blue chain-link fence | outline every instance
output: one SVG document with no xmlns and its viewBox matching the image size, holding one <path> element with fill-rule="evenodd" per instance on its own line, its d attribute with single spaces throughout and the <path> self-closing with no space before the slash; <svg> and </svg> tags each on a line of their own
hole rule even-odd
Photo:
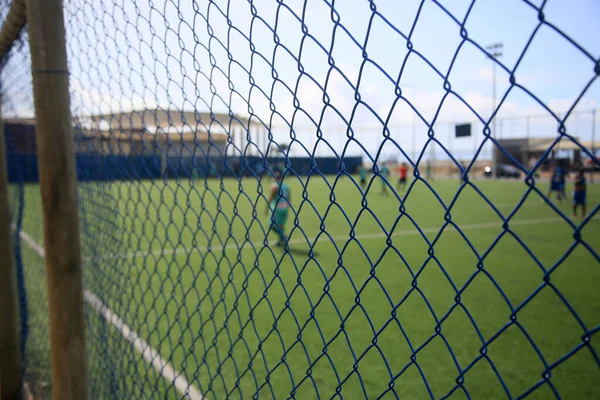
<svg viewBox="0 0 600 400">
<path fill-rule="evenodd" d="M 64 3 L 78 179 L 85 290 L 90 392 L 92 398 L 448 398 L 503 398 L 540 397 L 599 398 L 598 331 L 600 327 L 600 225 L 598 221 L 600 165 L 596 148 L 599 60 L 596 6 L 551 1 L 394 1 L 249 0 L 165 1 L 77 0 Z M 11 209 L 21 298 L 22 336 L 28 390 L 44 398 L 51 393 L 47 298 L 30 61 L 26 33 L 3 60 L 0 78 L 3 121 L 8 151 Z M 0 14 L 4 19 L 10 2 L 3 1 Z"/>
</svg>

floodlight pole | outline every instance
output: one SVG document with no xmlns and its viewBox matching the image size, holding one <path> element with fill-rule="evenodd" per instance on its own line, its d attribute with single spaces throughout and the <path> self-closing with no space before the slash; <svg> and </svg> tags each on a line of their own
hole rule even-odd
<svg viewBox="0 0 600 400">
<path fill-rule="evenodd" d="M 452 145 L 452 123 L 450 123 L 448 129 L 448 149 L 450 154 L 453 154 Z M 452 179 L 452 175 L 453 165 L 451 161 L 451 159 L 448 165 L 448 171 L 449 179 Z M 460 174 L 460 165 L 459 167 L 459 176 Z"/>
<path fill-rule="evenodd" d="M 493 139 L 496 135 L 496 72 L 496 62 L 495 60 L 503 55 L 501 51 L 503 47 L 503 43 L 497 43 L 487 46 L 486 50 L 488 50 L 492 59 L 493 63 L 492 95 L 493 99 L 492 120 L 493 126 L 491 136 Z M 498 177 L 497 168 L 497 151 L 494 146 L 492 149 L 492 169 L 494 177 Z"/>
</svg>

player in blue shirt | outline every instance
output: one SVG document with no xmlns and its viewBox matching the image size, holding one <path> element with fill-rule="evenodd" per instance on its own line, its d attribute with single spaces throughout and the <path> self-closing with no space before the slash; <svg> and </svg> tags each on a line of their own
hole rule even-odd
<svg viewBox="0 0 600 400">
<path fill-rule="evenodd" d="M 552 192 L 557 192 L 557 199 L 562 202 L 566 178 L 566 170 L 562 167 L 558 165 L 555 165 L 553 170 L 550 184 L 550 188 L 547 194 L 547 198 L 550 199 Z"/>
<path fill-rule="evenodd" d="M 566 181 L 568 176 L 568 172 L 566 168 L 562 167 L 561 168 L 561 179 L 560 186 L 562 198 L 565 198 L 563 199 L 568 200 L 568 198 L 566 194 Z"/>
<path fill-rule="evenodd" d="M 585 218 L 586 214 L 586 192 L 587 188 L 586 181 L 583 170 L 580 170 L 578 174 L 575 179 L 574 191 L 573 194 L 573 216 L 576 217 L 577 215 L 577 209 L 580 205 L 582 209 L 582 218 Z"/>
</svg>

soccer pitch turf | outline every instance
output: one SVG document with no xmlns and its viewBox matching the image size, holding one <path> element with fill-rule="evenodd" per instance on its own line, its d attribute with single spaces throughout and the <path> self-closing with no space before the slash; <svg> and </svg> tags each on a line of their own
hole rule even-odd
<svg viewBox="0 0 600 400">
<path fill-rule="evenodd" d="M 575 241 L 575 229 L 532 191 L 503 228 L 503 220 L 484 199 L 489 200 L 505 218 L 511 215 L 529 188 L 520 181 L 473 181 L 481 194 L 468 185 L 459 192 L 459 181 L 432 181 L 432 190 L 420 181 L 412 185 L 403 205 L 393 193 L 381 195 L 381 183 L 374 179 L 365 199 L 349 178 L 327 178 L 333 190 L 318 176 L 302 183 L 296 178 L 287 178 L 296 215 L 291 214 L 286 228 L 290 250 L 276 248 L 265 239 L 270 219 L 263 214 L 271 181 L 245 177 L 241 182 L 232 179 L 186 182 L 80 183 L 82 242 L 85 286 L 206 398 L 215 399 L 227 397 L 330 398 L 338 393 L 345 398 L 375 398 L 389 389 L 385 397 L 440 398 L 452 393 L 454 397 L 494 398 L 519 397 L 542 381 L 533 398 L 553 397 L 553 389 L 563 397 L 600 398 L 600 372 L 595 335 L 583 346 L 582 336 L 600 325 L 600 265 L 589 249 L 600 253 L 600 220 L 590 220 L 579 232 L 582 242 Z M 91 385 L 110 380 L 112 390 L 124 398 L 181 397 L 169 376 L 161 378 L 157 365 L 146 362 L 115 326 L 104 323 L 96 309 L 88 307 L 88 342 Z M 40 252 L 24 239 L 22 249 L 30 307 L 30 344 L 44 365 L 46 340 L 38 337 L 48 319 L 41 314 L 45 289 Z M 26 185 L 23 233 L 34 243 L 43 244 L 38 187 Z M 600 198 L 600 186 L 588 185 L 588 211 L 593 211 Z M 571 202 L 554 205 L 570 217 Z M 449 214 L 443 206 L 455 199 Z M 536 184 L 545 194 L 548 183 Z M 546 370 L 551 370 L 548 382 L 543 382 Z M 569 219 L 578 227 L 582 219 Z M 545 271 L 553 270 L 544 283 Z"/>
</svg>

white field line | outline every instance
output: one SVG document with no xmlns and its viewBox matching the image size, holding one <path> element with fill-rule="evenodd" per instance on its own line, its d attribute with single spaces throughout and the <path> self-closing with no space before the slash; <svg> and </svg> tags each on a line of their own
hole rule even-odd
<svg viewBox="0 0 600 400">
<path fill-rule="evenodd" d="M 155 369 L 166 379 L 172 382 L 178 391 L 187 398 L 191 400 L 203 400 L 203 396 L 198 389 L 193 386 L 166 361 L 146 342 L 141 338 L 119 317 L 115 314 L 90 291 L 85 290 L 84 297 L 87 303 L 95 309 L 122 334 L 122 336 L 138 350 L 146 361 L 152 364 Z M 192 251 L 184 248 L 166 249 L 149 252 L 140 251 L 123 254 L 118 254 L 98 258 L 116 258 L 120 257 L 133 258 L 149 255 L 163 255 L 185 253 Z M 562 218 L 553 218 L 517 220 L 509 222 L 509 226 L 542 224 L 562 221 Z M 490 228 L 502 226 L 503 222 L 491 222 L 487 223 L 472 224 L 460 226 L 461 230 L 473 230 Z M 20 236 L 28 244 L 43 258 L 45 255 L 44 249 L 40 246 L 25 232 L 21 231 Z M 358 235 L 354 237 L 360 240 L 379 239 L 387 236 L 382 232 Z M 405 236 L 414 236 L 422 234 L 416 229 L 393 232 L 392 237 Z M 212 249 L 223 249 L 238 248 L 237 244 L 231 244 L 224 246 L 211 246 Z M 440 227 L 422 229 L 422 233 L 439 233 Z M 334 241 L 348 241 L 349 235 L 332 237 Z M 305 243 L 306 239 L 289 240 L 289 244 Z M 250 243 L 255 246 L 263 245 L 263 241 Z M 208 249 L 204 246 L 194 248 L 197 250 Z M 317 238 L 310 238 L 311 243 Z"/>
<path fill-rule="evenodd" d="M 172 367 L 170 363 L 163 359 L 155 349 L 154 349 L 134 331 L 117 315 L 110 310 L 104 303 L 88 290 L 84 290 L 84 295 L 86 302 L 95 309 L 110 323 L 120 332 L 122 336 L 140 352 L 145 360 L 151 364 L 168 382 L 172 382 L 179 393 L 191 400 L 202 400 L 203 396 L 197 388 L 193 386 L 178 372 Z"/>
<path fill-rule="evenodd" d="M 186 398 L 192 400 L 203 400 L 203 397 L 199 390 L 188 382 L 185 377 L 175 370 L 170 363 L 163 359 L 155 349 L 154 349 L 133 330 L 117 315 L 110 310 L 101 300 L 88 290 L 84 290 L 84 298 L 87 303 L 103 316 L 105 320 L 111 324 L 119 331 L 126 341 L 133 345 L 141 354 L 143 358 L 153 366 L 157 372 L 161 374 L 167 381 L 172 382 L 178 392 Z M 45 253 L 44 248 L 38 245 L 28 234 L 21 230 L 20 236 L 40 257 L 45 258 Z"/>
<path fill-rule="evenodd" d="M 87 260 L 118 259 L 126 259 L 139 258 L 149 256 L 163 256 L 175 254 L 187 254 L 194 250 L 201 251 L 207 251 L 209 246 L 198 246 L 192 249 L 181 248 L 173 249 L 160 249 L 149 251 L 137 251 L 125 253 L 118 253 L 88 257 Z M 491 223 L 489 224 L 477 224 L 461 226 L 461 229 L 473 229 L 499 226 L 503 223 Z M 382 232 L 354 236 L 358 239 L 366 239 L 383 238 L 387 236 Z M 211 246 L 211 250 L 237 249 L 239 246 L 234 243 L 223 246 L 216 245 Z M 416 230 L 396 232 L 391 236 L 406 236 L 417 235 L 420 233 Z M 495 206 L 498 208 L 514 208 L 517 203 L 500 203 Z M 297 239 L 288 241 L 289 244 L 299 244 L 306 243 L 306 239 Z M 260 246 L 264 243 L 263 241 L 257 242 L 245 242 L 244 245 Z M 333 238 L 335 242 L 349 239 L 349 236 L 337 236 Z M 440 229 L 432 228 L 423 230 L 424 233 L 437 233 Z M 561 220 L 560 218 L 546 219 L 539 223 L 553 222 Z M 519 208 L 531 206 L 533 204 L 524 204 Z M 519 225 L 518 221 L 510 222 L 511 225 L 515 224 Z M 312 242 L 317 238 L 308 238 Z M 269 243 L 274 244 L 275 242 Z"/>
<path fill-rule="evenodd" d="M 44 248 L 40 246 L 26 233 L 22 230 L 21 230 L 19 234 L 20 238 L 26 242 L 40 257 L 45 258 L 45 252 Z"/>
<path fill-rule="evenodd" d="M 128 259 L 149 256 L 162 256 L 176 254 L 186 254 L 195 251 L 207 251 L 209 246 L 198 246 L 190 249 L 181 247 L 174 249 L 161 249 L 149 251 L 141 251 L 103 256 L 91 257 L 95 260 L 109 258 L 109 259 L 120 258 L 124 258 Z M 524 225 L 542 224 L 562 221 L 564 219 L 557 217 L 552 218 L 517 220 L 509 221 L 509 226 Z M 501 227 L 504 222 L 490 222 L 465 225 L 459 225 L 460 230 L 471 230 Z M 234 243 L 223 246 L 216 245 L 210 247 L 212 251 L 219 250 L 243 248 L 249 245 L 257 247 L 263 245 L 264 241 L 257 241 L 253 242 L 244 242 L 240 245 Z M 358 234 L 353 237 L 358 240 L 365 240 L 387 238 L 386 234 L 381 231 L 376 233 Z M 408 230 L 392 232 L 392 237 L 407 236 L 416 236 L 421 235 L 420 231 L 415 228 Z M 330 238 L 335 242 L 344 242 L 350 239 L 349 235 L 341 235 Z M 421 229 L 423 233 L 439 233 L 440 227 Z M 307 243 L 307 239 L 302 238 L 287 241 L 290 244 L 302 244 Z M 308 239 L 311 244 L 315 241 L 316 237 Z M 325 235 L 321 235 L 324 240 L 331 240 Z"/>
</svg>

